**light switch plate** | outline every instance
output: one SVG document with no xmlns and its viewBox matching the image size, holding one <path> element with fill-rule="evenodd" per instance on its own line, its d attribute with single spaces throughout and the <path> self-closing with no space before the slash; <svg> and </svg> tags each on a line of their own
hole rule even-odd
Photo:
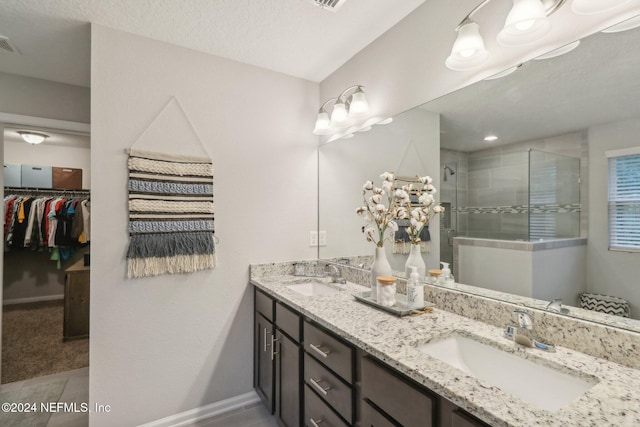
<svg viewBox="0 0 640 427">
<path fill-rule="evenodd" d="M 317 247 L 318 245 L 318 232 L 316 231 L 310 231 L 309 234 L 309 246 L 312 247 Z"/>
<path fill-rule="evenodd" d="M 318 241 L 318 245 L 321 246 L 326 246 L 327 244 L 327 232 L 325 231 L 319 231 Z"/>
</svg>

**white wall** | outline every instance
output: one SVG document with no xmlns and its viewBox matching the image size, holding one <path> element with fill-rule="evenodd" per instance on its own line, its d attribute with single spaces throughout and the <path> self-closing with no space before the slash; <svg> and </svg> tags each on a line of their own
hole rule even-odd
<svg viewBox="0 0 640 427">
<path fill-rule="evenodd" d="M 90 89 L 85 87 L 77 86 L 0 72 L 0 112 L 84 123 L 90 123 Z"/>
<path fill-rule="evenodd" d="M 253 299 L 248 280 L 249 263 L 315 258 L 317 252 L 308 246 L 308 234 L 317 224 L 317 138 L 310 133 L 318 101 L 318 84 L 95 25 L 92 29 L 92 261 L 90 401 L 112 406 L 111 414 L 91 414 L 91 426 L 132 426 L 252 391 Z M 220 238 L 217 269 L 198 273 L 132 280 L 125 279 L 125 255 L 128 242 L 127 227 L 127 158 L 123 150 L 132 145 L 172 96 L 177 96 L 212 156 L 215 172 L 216 235 Z M 195 138 L 177 109 L 170 108 L 137 146 L 191 153 L 199 149 Z"/>
<path fill-rule="evenodd" d="M 614 251 L 608 251 L 608 217 L 607 212 L 608 190 L 608 166 L 604 151 L 631 147 L 640 146 L 638 135 L 640 135 L 640 118 L 599 126 L 595 126 L 589 129 L 589 186 L 590 190 L 589 207 L 591 214 L 589 220 L 587 258 L 587 292 L 607 294 L 629 300 L 631 305 L 632 317 L 638 318 L 640 314 L 640 293 L 638 287 L 638 278 L 640 254 Z"/>
</svg>

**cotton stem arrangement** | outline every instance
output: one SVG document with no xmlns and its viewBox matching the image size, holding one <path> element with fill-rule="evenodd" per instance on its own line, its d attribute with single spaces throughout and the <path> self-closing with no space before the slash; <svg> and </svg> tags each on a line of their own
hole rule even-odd
<svg viewBox="0 0 640 427">
<path fill-rule="evenodd" d="M 357 213 L 364 218 L 367 224 L 361 228 L 367 241 L 375 243 L 377 247 L 383 247 L 387 231 L 394 233 L 399 230 L 397 220 L 409 220 L 407 231 L 413 243 L 420 243 L 420 234 L 433 215 L 444 211 L 443 207 L 436 203 L 433 195 L 436 191 L 435 187 L 431 184 L 432 178 L 428 176 L 422 177 L 416 177 L 416 182 L 398 188 L 396 184 L 396 176 L 390 172 L 386 172 L 379 176 L 383 181 L 380 187 L 375 187 L 372 181 L 366 181 L 362 190 L 363 206 L 357 207 Z M 415 208 L 413 207 L 412 197 L 416 198 Z"/>
</svg>

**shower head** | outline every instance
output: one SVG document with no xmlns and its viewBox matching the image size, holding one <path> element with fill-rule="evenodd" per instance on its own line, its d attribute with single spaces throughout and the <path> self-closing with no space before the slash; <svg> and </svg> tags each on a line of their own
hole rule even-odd
<svg viewBox="0 0 640 427">
<path fill-rule="evenodd" d="M 455 172 L 450 166 L 446 165 L 444 166 L 444 170 L 443 181 L 446 182 L 447 180 L 447 172 L 448 170 L 450 175 L 455 175 Z"/>
</svg>

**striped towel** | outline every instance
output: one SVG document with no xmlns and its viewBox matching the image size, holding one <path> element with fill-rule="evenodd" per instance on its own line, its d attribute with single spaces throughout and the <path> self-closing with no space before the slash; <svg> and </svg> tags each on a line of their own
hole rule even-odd
<svg viewBox="0 0 640 427">
<path fill-rule="evenodd" d="M 131 149 L 128 160 L 129 176 L 129 226 L 130 242 L 127 254 L 128 277 L 133 278 L 180 273 L 185 273 L 216 268 L 216 259 L 214 235 L 213 166 L 210 158 L 167 154 Z"/>
</svg>

